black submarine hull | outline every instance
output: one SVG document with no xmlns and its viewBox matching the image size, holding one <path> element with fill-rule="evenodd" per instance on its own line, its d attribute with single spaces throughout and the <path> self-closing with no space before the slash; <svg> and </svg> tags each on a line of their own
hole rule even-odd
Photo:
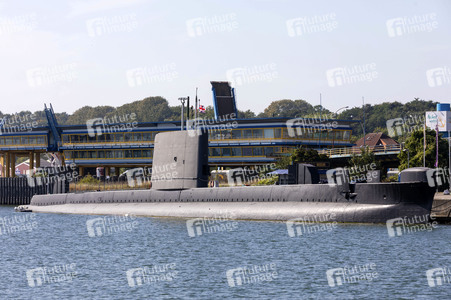
<svg viewBox="0 0 451 300">
<path fill-rule="evenodd" d="M 435 189 L 424 182 L 405 182 L 403 183 L 352 184 L 350 191 L 344 192 L 341 186 L 326 184 L 310 184 L 279 186 L 196 188 L 180 190 L 139 190 L 92 192 L 77 194 L 37 195 L 33 197 L 28 209 L 35 212 L 88 214 L 131 214 L 139 216 L 193 218 L 226 215 L 245 220 L 271 220 L 284 221 L 299 218 L 311 220 L 325 220 L 320 217 L 333 216 L 327 221 L 363 223 L 384 223 L 388 220 L 401 217 L 430 216 Z"/>
<path fill-rule="evenodd" d="M 37 212 L 92 214 L 130 214 L 142 216 L 195 218 L 204 217 L 232 216 L 237 219 L 256 220 L 278 220 L 283 221 L 300 218 L 336 222 L 382 223 L 392 218 L 423 216 L 430 214 L 435 190 L 428 183 L 429 168 L 414 168 L 401 171 L 399 183 L 351 183 L 342 174 L 334 173 L 334 180 L 328 184 L 318 184 L 319 180 L 318 172 L 315 167 L 308 165 L 298 165 L 296 184 L 290 185 L 223 187 L 207 188 L 209 168 L 208 161 L 208 135 L 201 132 L 187 130 L 175 132 L 159 133 L 156 137 L 152 173 L 152 189 L 146 190 L 111 191 L 76 194 L 38 195 L 33 197 L 29 206 L 22 209 Z M 234 169 L 230 179 L 245 179 L 245 171 Z M 172 175 L 167 177 L 168 170 Z"/>
</svg>

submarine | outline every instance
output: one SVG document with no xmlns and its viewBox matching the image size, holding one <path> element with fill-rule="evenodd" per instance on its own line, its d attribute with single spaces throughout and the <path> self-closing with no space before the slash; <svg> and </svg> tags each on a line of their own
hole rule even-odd
<svg viewBox="0 0 451 300">
<path fill-rule="evenodd" d="M 295 219 L 300 220 L 323 220 L 333 222 L 358 223 L 384 223 L 391 219 L 400 218 L 415 218 L 419 216 L 430 216 L 435 189 L 427 184 L 427 168 L 410 168 L 401 172 L 399 182 L 379 183 L 352 183 L 345 180 L 336 180 L 332 183 L 320 184 L 318 172 L 314 166 L 301 164 L 297 166 L 297 183 L 292 185 L 208 187 L 209 168 L 208 163 L 208 134 L 198 129 L 183 130 L 156 134 L 150 189 L 38 195 L 33 196 L 29 205 L 22 206 L 18 209 L 38 213 L 88 214 L 103 215 L 129 215 L 153 217 L 198 218 L 213 218 L 223 215 L 233 216 L 233 219 L 286 221 Z M 324 220 L 324 216 L 333 216 L 333 219 Z M 244 174 L 235 174 L 236 179 Z"/>
</svg>

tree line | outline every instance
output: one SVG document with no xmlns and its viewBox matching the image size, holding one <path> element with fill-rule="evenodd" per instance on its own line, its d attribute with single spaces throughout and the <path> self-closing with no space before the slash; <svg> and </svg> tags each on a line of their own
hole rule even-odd
<svg viewBox="0 0 451 300">
<path fill-rule="evenodd" d="M 244 111 L 238 111 L 238 118 L 272 118 L 283 117 L 287 118 L 306 117 L 312 117 L 317 118 L 321 117 L 361 121 L 352 124 L 354 142 L 363 135 L 363 118 L 365 121 L 365 132 L 383 132 L 388 134 L 386 123 L 388 119 L 401 118 L 408 118 L 412 116 L 423 116 L 426 111 L 435 111 L 437 102 L 430 100 L 426 101 L 416 98 L 404 104 L 397 102 L 386 102 L 379 104 L 367 104 L 342 110 L 336 116 L 328 109 L 319 105 L 313 105 L 304 100 L 297 100 L 285 99 L 273 101 L 264 111 L 258 114 L 250 110 Z M 151 122 L 174 121 L 180 120 L 181 106 L 171 106 L 165 98 L 157 96 L 147 98 L 122 105 L 117 107 L 109 106 L 85 106 L 77 110 L 72 114 L 64 113 L 56 113 L 57 122 L 61 125 L 70 125 L 85 124 L 87 120 L 97 118 L 110 118 L 135 113 L 137 122 Z M 22 117 L 32 115 L 39 125 L 46 126 L 47 122 L 44 111 L 33 112 L 27 111 L 22 111 L 16 114 Z M 205 118 L 214 118 L 214 110 L 212 106 L 206 106 L 206 112 L 200 115 Z M 0 113 L 0 118 L 11 118 L 15 115 Z"/>
</svg>

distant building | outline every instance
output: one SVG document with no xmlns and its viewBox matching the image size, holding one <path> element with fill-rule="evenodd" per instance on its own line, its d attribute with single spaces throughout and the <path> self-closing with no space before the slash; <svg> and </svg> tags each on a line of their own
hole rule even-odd
<svg viewBox="0 0 451 300">
<path fill-rule="evenodd" d="M 15 174 L 18 175 L 26 175 L 28 170 L 29 170 L 29 159 L 15 166 Z M 41 158 L 40 161 L 40 167 L 50 167 L 51 165 L 51 163 L 50 162 L 46 160 Z"/>
<path fill-rule="evenodd" d="M 381 132 L 377 133 L 369 133 L 364 137 L 363 137 L 356 142 L 356 146 L 358 147 L 367 146 L 371 147 L 378 146 L 392 146 L 399 145 L 399 143 L 387 135 Z"/>
</svg>

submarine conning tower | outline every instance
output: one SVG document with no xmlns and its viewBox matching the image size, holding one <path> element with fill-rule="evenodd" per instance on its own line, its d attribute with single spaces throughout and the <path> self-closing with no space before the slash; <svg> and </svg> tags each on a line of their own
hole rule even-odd
<svg viewBox="0 0 451 300">
<path fill-rule="evenodd" d="M 156 134 L 152 170 L 152 188 L 160 190 L 169 190 L 186 189 L 200 187 L 207 187 L 208 183 L 209 170 L 208 161 L 208 134 L 207 130 L 198 129 L 200 130 L 187 129 L 189 130 L 162 133 Z"/>
</svg>

